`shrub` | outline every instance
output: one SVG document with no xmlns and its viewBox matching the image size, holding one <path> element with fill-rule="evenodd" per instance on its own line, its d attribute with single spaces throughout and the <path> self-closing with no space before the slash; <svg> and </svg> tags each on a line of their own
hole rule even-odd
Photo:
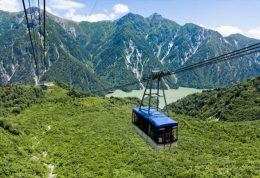
<svg viewBox="0 0 260 178">
<path fill-rule="evenodd" d="M 14 114 L 20 114 L 21 112 L 21 108 L 19 107 L 15 107 L 10 111 Z"/>
</svg>

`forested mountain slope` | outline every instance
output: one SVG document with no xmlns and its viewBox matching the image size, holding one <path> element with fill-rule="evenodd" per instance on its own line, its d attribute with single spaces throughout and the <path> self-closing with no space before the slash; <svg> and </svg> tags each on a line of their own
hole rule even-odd
<svg viewBox="0 0 260 178">
<path fill-rule="evenodd" d="M 206 90 L 201 93 L 193 94 L 181 99 L 174 103 L 169 106 L 170 110 L 178 114 L 184 114 L 203 119 L 217 119 L 225 121 L 260 120 L 260 76 L 252 79 L 247 80 L 232 86 L 224 88 L 220 88 L 212 90 Z"/>
<path fill-rule="evenodd" d="M 46 177 L 50 176 L 65 177 L 215 177 L 256 177 L 260 175 L 259 169 L 260 159 L 259 146 L 260 121 L 219 122 L 211 121 L 204 121 L 186 116 L 180 116 L 172 117 L 179 122 L 179 135 L 178 146 L 173 149 L 159 152 L 152 149 L 131 127 L 131 109 L 139 104 L 137 99 L 128 99 L 93 97 L 70 91 L 63 87 L 55 85 L 44 91 L 28 87 L 7 86 L 10 89 L 1 89 L 1 96 L 9 96 L 0 98 L 1 103 L 6 103 L 6 98 L 14 98 L 30 103 L 30 106 L 26 107 L 18 113 L 9 112 L 0 116 L 0 177 Z M 20 89 L 26 94 L 23 96 L 15 93 Z M 6 106 L 0 105 L 1 110 Z M 35 91 L 40 94 L 35 95 Z M 8 129 L 12 127 L 12 132 Z"/>
<path fill-rule="evenodd" d="M 37 62 L 33 61 L 26 25 L 23 12 L 15 13 L 0 12 L 0 84 L 13 83 L 23 83 L 30 84 L 37 83 L 42 80 L 57 80 L 73 86 L 83 91 L 87 92 L 125 83 L 134 81 L 139 82 L 141 78 L 150 74 L 152 69 L 173 70 L 198 62 L 259 42 L 259 40 L 248 38 L 238 34 L 225 37 L 215 31 L 203 28 L 197 25 L 189 23 L 184 25 L 180 25 L 155 13 L 148 17 L 143 17 L 139 15 L 130 13 L 115 21 L 106 21 L 93 23 L 85 22 L 78 23 L 60 18 L 47 13 L 47 46 L 46 61 L 44 61 L 42 56 L 37 57 Z M 166 78 L 166 83 L 171 87 L 182 86 L 186 87 L 207 88 L 212 88 L 229 85 L 236 82 L 250 77 L 259 75 L 260 71 L 260 53 L 256 53 L 251 55 L 231 61 L 217 64 L 177 75 L 178 80 L 176 86 L 171 78 Z M 33 25 L 37 39 L 34 43 L 38 44 L 36 49 L 39 54 L 42 49 L 42 41 L 40 40 L 43 36 L 38 19 L 37 8 L 33 8 L 27 12 L 33 16 Z M 124 88 L 125 89 L 133 89 L 142 88 L 141 84 Z"/>
</svg>

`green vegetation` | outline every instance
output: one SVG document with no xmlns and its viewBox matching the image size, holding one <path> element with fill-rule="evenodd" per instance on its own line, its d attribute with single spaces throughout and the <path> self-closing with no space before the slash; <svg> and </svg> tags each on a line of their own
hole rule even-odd
<svg viewBox="0 0 260 178">
<path fill-rule="evenodd" d="M 252 177 L 260 175 L 259 167 L 260 163 L 260 121 L 223 122 L 219 121 L 204 121 L 184 116 L 175 116 L 171 114 L 173 118 L 179 121 L 179 139 L 178 146 L 173 149 L 158 152 L 152 149 L 131 127 L 131 109 L 138 104 L 138 99 L 128 99 L 92 97 L 68 95 L 69 90 L 60 87 L 56 85 L 43 92 L 43 100 L 36 102 L 18 114 L 9 114 L 0 117 L 1 122 L 8 122 L 13 129 L 17 130 L 21 134 L 15 135 L 0 127 L 0 177 L 46 177 L 51 173 L 51 169 L 46 165 L 54 165 L 53 173 L 60 177 Z M 31 87 L 20 87 L 31 92 Z M 28 101 L 31 96 L 27 95 Z"/>
<path fill-rule="evenodd" d="M 178 114 L 183 114 L 188 115 L 202 119 L 219 119 L 224 121 L 228 121 L 259 120 L 260 118 L 260 76 L 240 83 L 230 87 L 203 91 L 202 93 L 198 93 L 190 95 L 174 103 L 169 106 L 170 110 Z"/>
<path fill-rule="evenodd" d="M 11 85 L 8 85 L 0 87 L 0 116 L 5 116 L 9 113 L 19 114 L 21 111 L 29 107 L 33 104 L 41 102 L 41 101 L 43 97 L 43 93 L 41 89 L 39 88 L 31 87 L 27 86 Z"/>
<path fill-rule="evenodd" d="M 5 120 L 0 120 L 0 127 L 8 131 L 12 134 L 17 135 L 19 134 L 19 131 L 13 128 L 11 123 L 8 121 L 8 117 L 7 116 L 11 114 L 15 115 L 19 114 L 24 110 L 34 104 L 39 103 L 42 101 L 43 97 L 43 93 L 41 89 L 27 86 L 11 85 L 8 85 L 0 87 L 0 116 L 6 117 Z"/>
</svg>

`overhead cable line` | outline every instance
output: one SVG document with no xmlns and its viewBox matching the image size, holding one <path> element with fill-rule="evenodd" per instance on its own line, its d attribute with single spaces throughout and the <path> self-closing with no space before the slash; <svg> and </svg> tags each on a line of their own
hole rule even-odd
<svg viewBox="0 0 260 178">
<path fill-rule="evenodd" d="M 160 75 L 162 77 L 176 74 L 190 70 L 191 70 L 213 64 L 229 60 L 236 58 L 239 58 L 259 51 L 260 49 L 260 43 L 256 43 L 258 44 L 251 45 L 247 47 L 231 52 L 206 60 L 184 67 L 177 69 L 174 71 L 162 71 L 161 74 L 157 74 Z M 148 79 L 150 79 L 149 77 L 148 75 Z M 154 77 L 156 77 L 155 75 Z"/>
<path fill-rule="evenodd" d="M 44 56 L 44 65 L 46 62 L 46 0 L 43 0 L 43 20 L 44 18 L 43 22 L 44 20 L 43 24 L 44 23 L 43 27 L 44 41 L 44 52 L 43 50 Z"/>
<path fill-rule="evenodd" d="M 33 57 L 36 67 L 37 72 L 38 70 L 37 62 L 36 58 L 34 46 L 31 33 L 30 27 L 29 23 L 28 16 L 25 4 L 25 2 L 26 1 L 22 0 L 24 10 L 27 26 L 27 27 L 29 34 L 30 41 L 32 49 Z"/>
<path fill-rule="evenodd" d="M 40 0 L 38 0 L 38 17 L 39 31 L 38 31 L 40 35 L 39 34 L 40 38 L 40 42 L 42 42 L 41 37 L 42 33 L 41 28 L 41 13 L 40 4 Z M 42 61 L 42 56 L 43 56 L 41 52 L 40 54 L 40 58 Z"/>
<path fill-rule="evenodd" d="M 242 57 L 238 55 L 242 55 L 243 56 L 248 55 L 257 52 L 256 50 L 259 50 L 260 46 L 260 43 L 258 43 L 244 48 L 242 48 L 238 50 L 224 54 L 217 57 L 216 57 L 203 61 L 178 69 L 171 73 L 174 74 L 175 74 L 196 68 L 202 67 L 208 65 L 220 62 L 227 60 L 230 60 L 234 58 L 240 57 Z"/>
<path fill-rule="evenodd" d="M 33 0 L 28 0 L 28 5 L 29 7 L 27 12 L 25 0 L 22 0 L 25 16 L 26 20 L 27 28 L 29 32 L 29 36 L 32 50 L 34 62 L 36 67 L 36 71 L 35 74 L 38 78 L 39 80 L 40 75 L 39 62 L 43 63 L 42 62 L 42 59 L 45 67 L 46 65 L 46 17 L 46 0 L 43 0 L 43 24 L 42 21 L 41 5 L 40 0 L 36 1 L 36 4 L 38 1 L 38 9 L 36 10 L 33 9 Z M 35 27 L 36 13 L 38 10 L 38 20 L 37 18 L 38 23 L 36 24 L 39 26 L 39 28 L 37 32 L 34 27 Z M 43 52 L 42 50 L 42 46 L 40 47 L 38 46 L 37 48 L 37 42 L 40 41 L 40 44 L 42 44 L 42 39 L 41 35 L 43 35 Z M 40 40 L 38 40 L 37 41 L 39 35 Z M 43 31 L 42 28 L 42 23 L 43 25 Z M 40 50 L 39 52 L 38 54 L 38 50 Z M 30 19 L 29 17 L 30 15 Z M 43 54 L 43 58 L 42 56 Z M 38 57 L 38 61 L 37 59 Z"/>
<path fill-rule="evenodd" d="M 90 17 L 93 13 L 96 7 L 98 0 L 95 0 L 94 4 L 89 14 Z"/>
<path fill-rule="evenodd" d="M 32 36 L 32 37 L 34 44 L 35 52 L 36 56 L 38 59 L 36 64 L 34 65 L 38 65 L 39 57 L 38 49 L 37 48 L 37 44 L 36 46 L 37 42 L 36 41 L 37 37 L 35 33 L 34 26 L 35 12 L 34 13 L 32 8 L 33 6 L 33 0 L 31 4 L 31 0 L 28 0 L 29 8 L 29 9 L 31 20 Z M 36 76 L 37 76 L 39 75 L 39 71 L 36 71 Z"/>
</svg>

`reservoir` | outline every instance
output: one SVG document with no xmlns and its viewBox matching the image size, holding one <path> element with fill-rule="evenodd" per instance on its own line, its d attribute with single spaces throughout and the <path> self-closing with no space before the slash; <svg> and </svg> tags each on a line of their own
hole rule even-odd
<svg viewBox="0 0 260 178">
<path fill-rule="evenodd" d="M 203 91 L 203 89 L 198 89 L 190 88 L 180 87 L 177 89 L 171 89 L 165 90 L 166 100 L 167 100 L 167 104 L 169 104 L 178 100 L 190 94 L 197 93 L 199 93 Z M 140 99 L 142 99 L 143 93 L 144 93 L 144 89 L 142 90 L 133 90 L 130 92 L 125 92 L 121 90 L 115 90 L 114 93 L 107 94 L 106 97 L 112 97 L 110 96 L 119 97 L 136 97 Z M 159 102 L 159 107 L 162 108 L 165 106 L 165 105 L 163 97 L 160 97 Z M 162 90 L 160 90 L 160 94 L 162 95 Z"/>
</svg>

